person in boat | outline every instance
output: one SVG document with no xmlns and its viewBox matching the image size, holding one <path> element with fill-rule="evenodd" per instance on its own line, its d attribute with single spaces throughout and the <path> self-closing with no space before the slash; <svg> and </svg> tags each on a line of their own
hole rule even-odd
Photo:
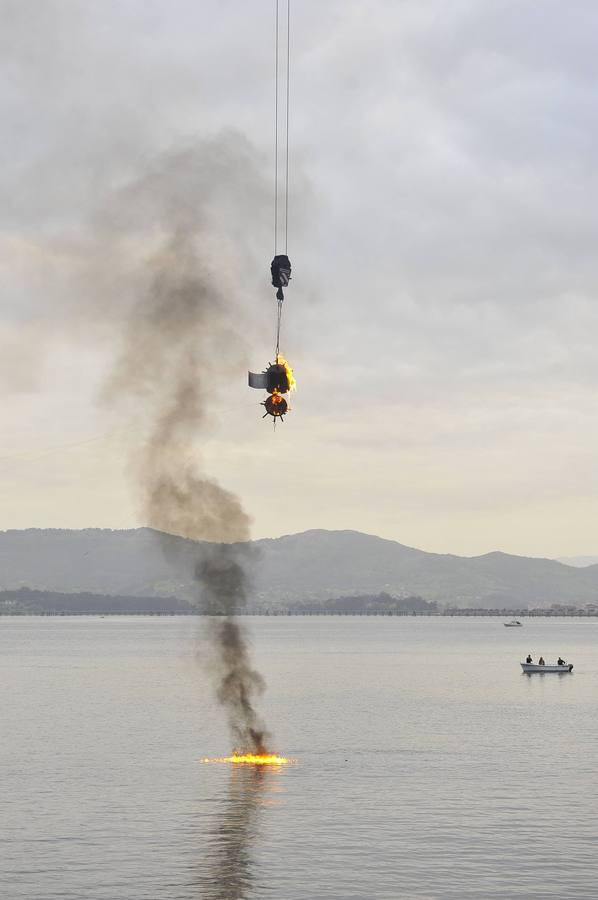
<svg viewBox="0 0 598 900">
<path fill-rule="evenodd" d="M 533 662 L 533 660 L 530 654 L 527 655 L 526 662 L 528 664 L 532 664 Z"/>
<path fill-rule="evenodd" d="M 562 666 L 566 665 L 566 663 L 564 659 L 561 659 L 563 658 L 559 656 L 558 660 L 557 665 Z"/>
<path fill-rule="evenodd" d="M 543 657 L 541 656 L 538 661 L 538 665 L 543 666 L 545 665 L 545 662 Z"/>
</svg>

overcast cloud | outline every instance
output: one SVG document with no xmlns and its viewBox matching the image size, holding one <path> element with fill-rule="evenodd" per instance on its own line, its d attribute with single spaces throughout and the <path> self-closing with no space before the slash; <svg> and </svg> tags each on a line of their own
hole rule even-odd
<svg viewBox="0 0 598 900">
<path fill-rule="evenodd" d="M 272 248 L 273 2 L 18 0 L 3 0 L 0 43 L 3 140 L 0 144 L 0 379 L 3 385 L 0 527 L 127 527 L 141 523 L 125 475 L 129 419 L 107 413 L 98 401 L 123 309 L 155 240 L 168 199 L 160 194 L 160 160 L 181 159 L 181 207 L 197 146 L 212 145 L 247 160 L 259 180 L 229 179 L 213 200 L 214 266 L 223 265 L 236 288 L 244 344 L 236 343 L 214 394 L 214 426 L 203 455 L 212 474 L 241 495 L 254 520 L 254 536 L 273 536 L 314 527 L 360 529 L 434 551 L 473 554 L 499 549 L 525 554 L 557 556 L 596 553 L 598 328 L 598 211 L 595 156 L 598 139 L 598 8 L 594 2 L 547 0 L 388 0 L 295 0 L 292 7 L 291 208 L 289 253 L 295 270 L 285 309 L 282 348 L 295 367 L 299 385 L 291 414 L 275 434 L 261 418 L 257 395 L 244 386 L 243 366 L 259 370 L 272 357 L 275 301 L 267 276 Z"/>
</svg>

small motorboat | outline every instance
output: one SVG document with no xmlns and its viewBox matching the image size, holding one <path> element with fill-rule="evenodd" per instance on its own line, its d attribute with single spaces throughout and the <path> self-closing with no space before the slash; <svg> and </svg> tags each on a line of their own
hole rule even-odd
<svg viewBox="0 0 598 900">
<path fill-rule="evenodd" d="M 536 673 L 570 673 L 573 668 L 573 664 L 566 663 L 562 665 L 554 664 L 547 664 L 541 665 L 539 664 L 522 662 L 521 665 L 523 672 L 527 674 Z"/>
<path fill-rule="evenodd" d="M 518 620 L 514 619 L 509 622 L 503 623 L 505 627 L 522 627 L 522 623 Z"/>
</svg>

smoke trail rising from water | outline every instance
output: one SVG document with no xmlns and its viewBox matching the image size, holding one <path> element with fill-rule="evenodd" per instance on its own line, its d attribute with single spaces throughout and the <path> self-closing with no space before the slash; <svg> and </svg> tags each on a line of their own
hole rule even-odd
<svg viewBox="0 0 598 900">
<path fill-rule="evenodd" d="M 235 619 L 235 615 L 245 603 L 247 579 L 240 547 L 220 545 L 197 565 L 196 574 L 199 582 L 204 588 L 204 598 L 208 610 L 220 610 L 224 615 L 209 620 L 208 629 L 214 646 L 218 647 L 219 653 L 212 665 L 217 681 L 216 696 L 227 712 L 229 724 L 237 748 L 252 748 L 254 753 L 263 754 L 268 752 L 267 743 L 269 736 L 255 709 L 255 698 L 263 691 L 265 684 L 260 674 L 252 668 L 247 644 L 240 623 Z"/>
<path fill-rule="evenodd" d="M 245 633 L 235 616 L 245 605 L 251 552 L 242 544 L 250 538 L 250 521 L 238 497 L 205 474 L 194 444 L 208 426 L 210 394 L 230 365 L 231 345 L 239 341 L 234 329 L 235 311 L 211 264 L 205 222 L 188 215 L 188 202 L 163 247 L 154 257 L 151 266 L 152 275 L 126 322 L 121 352 L 105 393 L 111 399 L 131 399 L 139 410 L 142 434 L 132 453 L 131 470 L 139 490 L 145 521 L 158 531 L 213 543 L 198 555 L 195 574 L 203 610 L 212 614 L 207 627 L 211 652 L 207 667 L 215 685 L 215 696 L 226 712 L 236 748 L 259 753 L 265 752 L 268 734 L 255 709 L 255 701 L 264 686 L 262 677 L 252 668 Z M 181 199 L 179 170 L 161 172 L 160 190 L 168 196 L 168 176 L 172 174 L 173 197 Z M 196 197 L 200 210 L 203 197 Z"/>
</svg>

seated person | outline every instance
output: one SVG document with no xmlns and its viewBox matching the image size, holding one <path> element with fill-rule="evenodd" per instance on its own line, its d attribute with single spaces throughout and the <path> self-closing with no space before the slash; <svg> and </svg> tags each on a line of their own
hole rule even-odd
<svg viewBox="0 0 598 900">
<path fill-rule="evenodd" d="M 543 666 L 545 665 L 545 662 L 543 657 L 542 656 L 539 658 L 538 665 Z"/>
<path fill-rule="evenodd" d="M 528 664 L 532 664 L 533 662 L 533 660 L 530 654 L 527 655 L 526 662 Z"/>
<path fill-rule="evenodd" d="M 557 664 L 560 666 L 562 666 L 566 665 L 566 663 L 564 659 L 563 659 L 559 656 Z"/>
</svg>

